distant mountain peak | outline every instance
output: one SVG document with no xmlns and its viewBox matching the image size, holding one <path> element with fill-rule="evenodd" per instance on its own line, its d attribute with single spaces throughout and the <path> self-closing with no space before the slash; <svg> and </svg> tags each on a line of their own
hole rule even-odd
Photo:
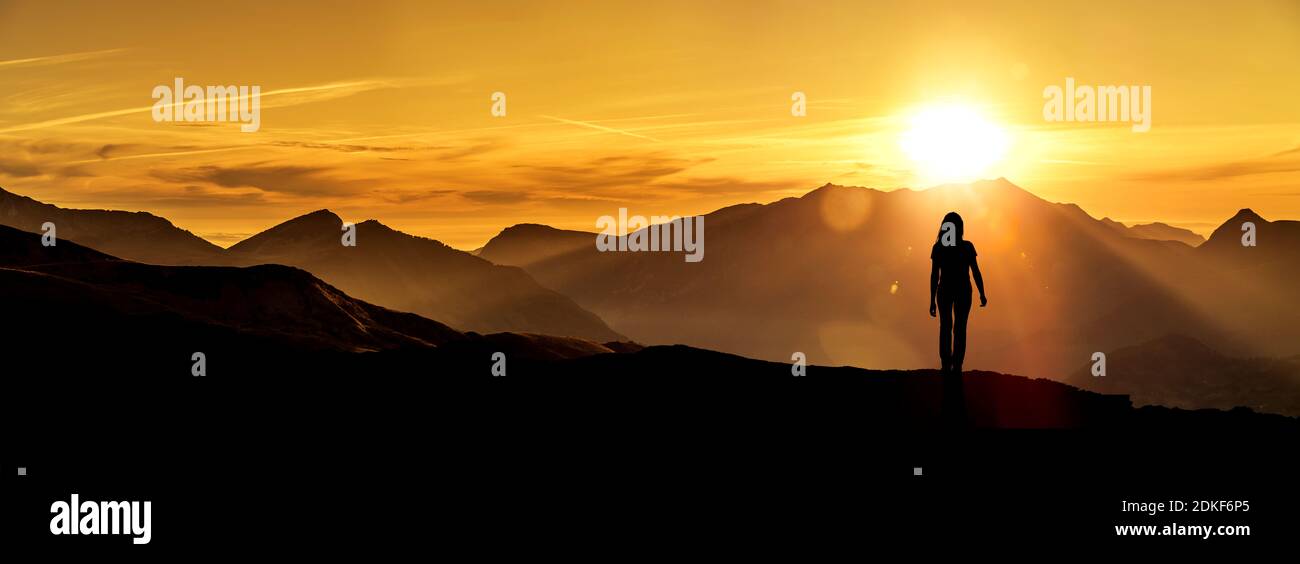
<svg viewBox="0 0 1300 564">
<path fill-rule="evenodd" d="M 228 249 L 232 253 L 274 253 L 286 252 L 301 245 L 322 246 L 328 243 L 337 242 L 343 222 L 341 218 L 328 209 L 321 209 L 283 222 L 237 243 Z"/>
<path fill-rule="evenodd" d="M 1236 233 L 1240 231 L 1240 227 L 1243 222 L 1252 222 L 1260 224 L 1268 224 L 1272 223 L 1265 219 L 1250 208 L 1242 208 L 1232 217 L 1227 220 L 1216 229 L 1215 233 L 1226 230 L 1226 231 Z"/>
<path fill-rule="evenodd" d="M 995 179 L 983 179 L 968 183 L 971 187 L 984 190 L 993 189 L 1033 195 L 1032 193 L 1004 177 L 999 177 Z"/>
<path fill-rule="evenodd" d="M 268 229 L 230 247 L 236 265 L 280 263 L 303 268 L 354 297 L 404 311 L 410 311 L 457 327 L 480 332 L 521 331 L 606 340 L 624 338 L 593 314 L 562 295 L 541 286 L 521 269 L 496 266 L 487 260 L 450 247 L 435 239 L 409 234 L 370 218 L 357 224 L 356 246 L 347 248 L 340 244 L 342 220 L 330 210 L 319 210 Z"/>
<path fill-rule="evenodd" d="M 1020 188 L 1003 176 L 992 179 L 981 179 L 971 182 L 971 184 L 976 185 L 1010 186 Z"/>
<path fill-rule="evenodd" d="M 1136 238 L 1154 240 L 1177 241 L 1193 247 L 1197 247 L 1205 242 L 1205 237 L 1188 229 L 1176 227 L 1160 222 L 1154 222 L 1143 224 L 1136 224 L 1125 227 L 1119 223 L 1115 223 L 1118 229 L 1123 229 L 1127 236 Z"/>
<path fill-rule="evenodd" d="M 563 230 L 548 225 L 533 223 L 519 223 L 506 228 L 501 232 L 520 233 L 549 233 Z"/>
<path fill-rule="evenodd" d="M 329 222 L 341 224 L 343 221 L 340 216 L 328 209 L 320 209 L 284 222 L 286 224 L 297 222 Z"/>
<path fill-rule="evenodd" d="M 327 209 L 321 209 L 289 220 L 282 223 L 277 227 L 281 226 L 311 224 L 315 225 L 322 224 L 330 224 L 341 225 L 343 222 L 342 218 L 333 212 Z"/>
<path fill-rule="evenodd" d="M 829 182 L 819 187 L 814 189 L 804 195 L 799 199 L 816 200 L 832 194 L 839 194 L 857 192 L 882 192 L 874 188 L 858 186 L 852 186 L 840 185 Z"/>
<path fill-rule="evenodd" d="M 1003 177 L 993 179 L 984 179 L 967 182 L 955 182 L 936 185 L 921 189 L 915 191 L 937 190 L 942 191 L 958 188 L 971 189 L 979 191 L 990 190 L 1007 191 L 1031 195 L 1028 191 Z M 860 191 L 880 193 L 902 191 L 912 191 L 912 189 L 904 187 L 886 188 L 878 188 L 842 185 L 831 182 L 827 182 L 822 185 L 810 191 L 802 196 L 803 199 L 816 199 L 831 194 L 841 193 L 845 191 Z"/>
<path fill-rule="evenodd" d="M 846 186 L 841 185 L 837 185 L 833 183 L 828 182 L 810 191 L 807 195 L 810 195 L 825 191 L 830 191 L 847 188 Z"/>
<path fill-rule="evenodd" d="M 431 244 L 430 249 L 437 249 L 443 251 L 451 251 L 458 255 L 464 252 L 452 248 L 438 240 L 428 237 L 407 233 L 389 226 L 375 219 L 369 219 L 356 224 L 359 229 L 366 232 L 367 237 L 378 235 L 391 241 L 417 242 L 427 244 Z"/>
<path fill-rule="evenodd" d="M 1242 252 L 1243 223 L 1253 223 L 1258 231 L 1259 240 L 1286 241 L 1290 243 L 1281 246 L 1275 245 L 1267 246 L 1271 251 L 1279 251 L 1294 247 L 1294 243 L 1300 242 L 1300 226 L 1297 222 L 1284 220 L 1270 221 L 1264 218 L 1250 208 L 1242 208 L 1213 231 L 1207 241 L 1207 248 L 1216 249 L 1221 252 Z"/>
<path fill-rule="evenodd" d="M 1268 222 L 1258 214 L 1251 208 L 1242 208 L 1236 213 L 1230 221 L 1238 221 L 1243 220 L 1252 221 L 1256 220 Z"/>
</svg>

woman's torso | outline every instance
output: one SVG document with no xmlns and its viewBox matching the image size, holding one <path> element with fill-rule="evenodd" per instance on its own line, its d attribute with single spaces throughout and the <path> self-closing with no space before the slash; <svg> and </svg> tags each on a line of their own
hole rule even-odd
<svg viewBox="0 0 1300 564">
<path fill-rule="evenodd" d="M 975 247 L 968 241 L 962 240 L 951 246 L 945 246 L 936 241 L 931 256 L 940 270 L 939 288 L 954 290 L 970 290 L 971 286 L 969 271 L 976 255 Z"/>
</svg>

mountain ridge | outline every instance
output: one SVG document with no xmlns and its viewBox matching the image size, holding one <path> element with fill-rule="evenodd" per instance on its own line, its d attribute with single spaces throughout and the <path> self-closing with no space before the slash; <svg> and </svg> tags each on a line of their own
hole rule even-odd
<svg viewBox="0 0 1300 564">
<path fill-rule="evenodd" d="M 113 256 L 146 263 L 164 265 L 250 266 L 267 262 L 302 267 L 351 294 L 381 305 L 422 314 L 465 330 L 483 333 L 518 332 L 580 337 L 603 343 L 627 340 L 598 317 L 558 293 L 541 286 L 522 269 L 496 265 L 432 239 L 402 233 L 372 219 L 355 225 L 360 234 L 358 247 L 342 247 L 342 218 L 325 208 L 286 220 L 224 249 L 179 228 L 163 218 L 142 212 L 66 209 L 0 190 L 0 224 L 37 234 L 45 221 L 54 221 L 58 240 L 78 242 Z"/>
<path fill-rule="evenodd" d="M 154 265 L 119 259 L 68 241 L 44 248 L 39 235 L 0 225 L 0 286 L 5 288 L 7 324 L 4 334 L 14 365 L 75 371 L 71 366 L 97 358 L 101 362 L 131 361 L 115 369 L 126 374 L 130 365 L 142 373 L 167 367 L 180 373 L 194 351 L 251 374 L 291 369 L 301 359 L 303 369 L 326 370 L 337 355 L 397 351 L 480 349 L 505 352 L 518 359 L 555 360 L 580 355 L 611 353 L 616 349 L 581 339 L 508 332 L 484 335 L 457 331 L 440 322 L 355 299 L 302 269 L 276 264 L 244 267 Z M 39 253 L 57 254 L 56 261 L 34 261 L 28 258 Z M 57 355 L 58 347 L 75 346 L 79 355 Z M 639 350 L 633 343 L 609 343 L 623 351 Z"/>
<path fill-rule="evenodd" d="M 355 247 L 342 246 L 341 218 L 324 209 L 280 223 L 229 248 L 228 258 L 235 264 L 246 265 L 268 262 L 290 264 L 311 271 L 357 297 L 443 321 L 455 327 L 480 332 L 520 331 L 587 338 L 598 342 L 621 341 L 624 337 L 567 297 L 541 286 L 521 268 L 499 265 L 436 241 L 395 230 L 374 219 L 355 224 Z"/>
<path fill-rule="evenodd" d="M 70 209 L 47 204 L 0 188 L 0 225 L 6 225 L 30 232 L 42 232 L 41 225 L 47 221 L 55 223 L 58 237 L 74 240 L 113 255 L 126 251 L 148 262 L 163 264 L 194 264 L 216 259 L 222 254 L 222 248 L 188 231 L 175 226 L 171 221 L 144 211 L 94 210 Z M 136 244 L 141 240 L 151 241 L 149 247 Z"/>
<path fill-rule="evenodd" d="M 1286 300 L 1287 272 L 1236 280 L 1215 253 L 1223 234 L 1195 248 L 1181 242 L 1140 238 L 1094 217 L 1075 204 L 1050 202 L 1003 179 L 919 190 L 881 190 L 825 184 L 805 195 L 742 208 L 725 222 L 706 214 L 708 260 L 689 268 L 667 253 L 596 253 L 590 235 L 567 231 L 573 247 L 557 255 L 553 244 L 519 239 L 533 230 L 505 230 L 486 245 L 480 255 L 496 262 L 521 264 L 541 282 L 571 296 L 638 342 L 654 345 L 676 342 L 778 362 L 799 351 L 815 363 L 916 368 L 938 362 L 932 349 L 934 321 L 923 314 L 927 298 L 928 252 L 944 212 L 958 210 L 965 216 L 967 237 L 977 245 L 991 305 L 972 311 L 967 366 L 1068 380 L 1079 364 L 1097 351 L 1113 351 L 1177 332 L 1189 333 L 1235 356 L 1294 356 L 1300 310 Z M 1276 254 L 1278 268 L 1294 262 L 1293 246 L 1273 244 L 1263 252 Z M 1260 226 L 1262 240 L 1277 242 L 1274 223 Z M 549 247 L 549 256 L 527 256 L 527 249 Z M 690 324 L 660 312 L 689 312 Z M 1255 254 L 1243 257 L 1243 267 L 1256 267 Z"/>
<path fill-rule="evenodd" d="M 1128 396 L 1093 392 L 1051 380 L 985 371 L 969 371 L 959 380 L 932 369 L 905 371 L 810 365 L 802 378 L 793 378 L 790 365 L 680 345 L 648 347 L 598 344 L 575 339 L 511 333 L 491 335 L 462 334 L 430 320 L 374 306 L 333 290 L 321 305 L 331 313 L 290 310 L 269 313 L 247 300 L 282 302 L 285 295 L 302 295 L 304 286 L 331 291 L 328 285 L 303 270 L 281 265 L 246 267 L 168 266 L 122 261 L 68 241 L 60 259 L 28 268 L 5 262 L 44 249 L 38 235 L 0 225 L 0 282 L 7 290 L 5 340 L 14 350 L 7 358 L 10 373 L 0 384 L 19 396 L 69 388 L 74 398 L 121 397 L 207 382 L 204 395 L 219 406 L 283 412 L 285 401 L 302 402 L 306 412 L 329 413 L 341 404 L 353 410 L 367 405 L 419 405 L 421 394 L 453 389 L 469 395 L 503 375 L 515 384 L 508 390 L 483 389 L 517 398 L 628 396 L 639 406 L 661 406 L 687 382 L 698 391 L 682 403 L 709 402 L 714 393 L 747 401 L 776 396 L 868 430 L 879 422 L 919 431 L 963 429 L 1112 429 L 1130 433 L 1176 425 L 1185 430 L 1276 430 L 1300 428 L 1300 420 L 1235 408 L 1229 411 L 1134 408 Z M 265 276 L 290 286 L 269 297 L 218 291 L 220 299 L 189 299 L 238 280 Z M 198 351 L 203 354 L 205 380 L 192 379 Z M 501 375 L 492 371 L 499 351 L 509 363 Z M 408 392 L 397 399 L 387 397 L 395 385 Z M 266 293 L 267 286 L 254 283 L 250 287 Z M 369 338 L 374 347 L 355 347 Z"/>
</svg>

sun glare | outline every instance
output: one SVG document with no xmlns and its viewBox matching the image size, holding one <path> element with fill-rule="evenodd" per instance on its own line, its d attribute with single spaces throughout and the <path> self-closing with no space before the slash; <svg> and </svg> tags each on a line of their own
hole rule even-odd
<svg viewBox="0 0 1300 564">
<path fill-rule="evenodd" d="M 1006 132 L 973 108 L 961 105 L 943 105 L 923 108 L 911 116 L 909 129 L 902 133 L 899 142 L 904 153 L 913 161 L 916 175 L 925 183 L 966 182 L 986 177 L 992 167 L 1002 160 L 1009 142 Z"/>
</svg>

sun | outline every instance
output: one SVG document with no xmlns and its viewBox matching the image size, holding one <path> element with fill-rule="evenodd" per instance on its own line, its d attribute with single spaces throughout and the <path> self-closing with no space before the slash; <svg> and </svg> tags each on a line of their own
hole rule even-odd
<svg viewBox="0 0 1300 564">
<path fill-rule="evenodd" d="M 910 127 L 900 135 L 899 144 L 903 151 L 914 163 L 917 176 L 923 181 L 929 183 L 967 182 L 986 177 L 990 170 L 1004 158 L 1009 142 L 1008 134 L 1001 127 L 984 117 L 978 110 L 966 105 L 951 104 L 925 107 L 912 114 L 909 120 Z"/>
</svg>

